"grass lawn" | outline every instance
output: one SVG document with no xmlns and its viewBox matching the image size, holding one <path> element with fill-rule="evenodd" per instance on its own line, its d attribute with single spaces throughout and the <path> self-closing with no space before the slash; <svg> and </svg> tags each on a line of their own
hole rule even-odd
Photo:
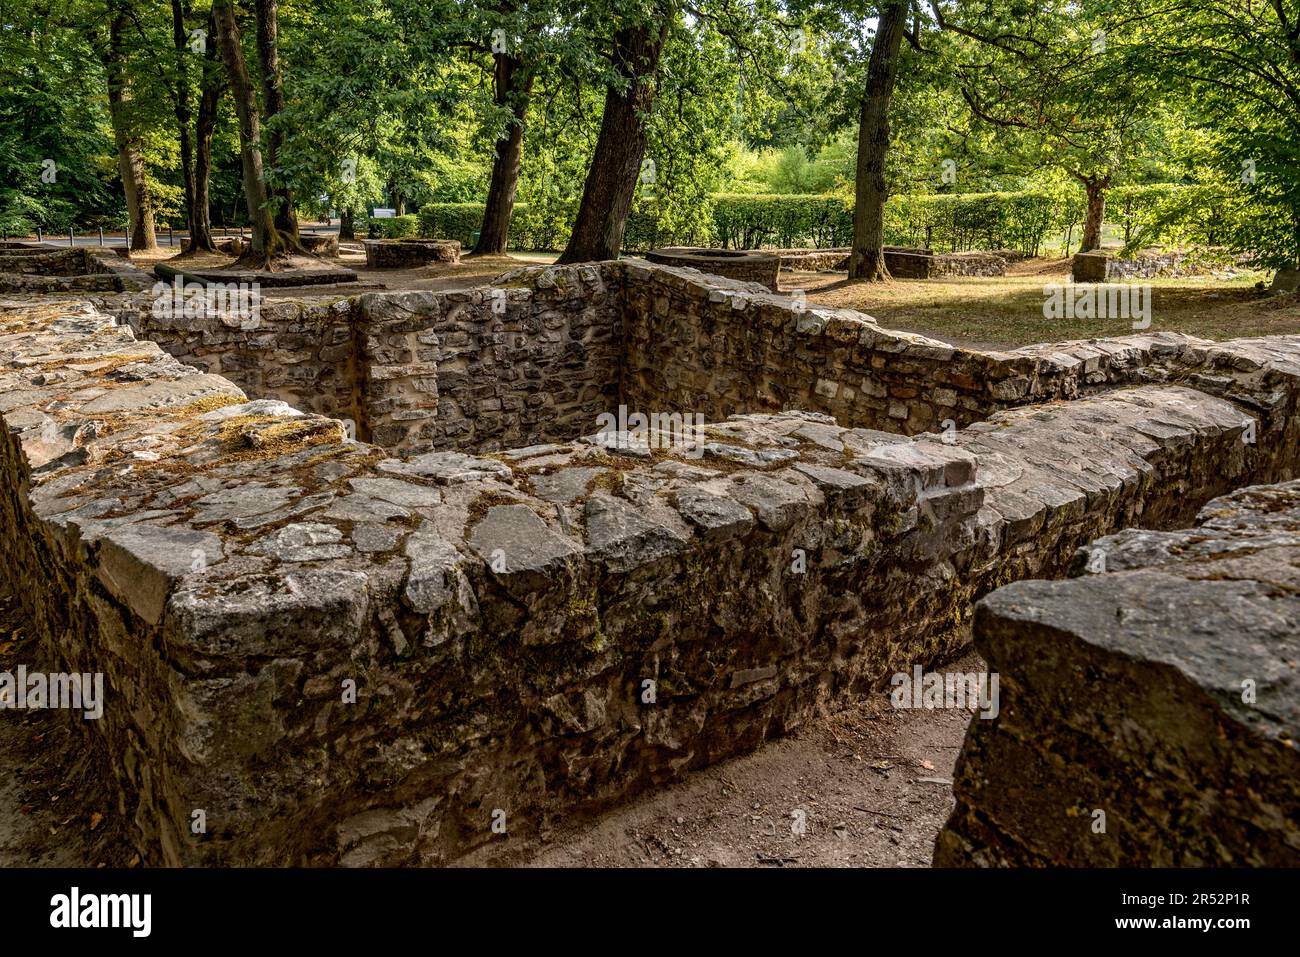
<svg viewBox="0 0 1300 957">
<path fill-rule="evenodd" d="M 881 284 L 848 281 L 843 274 L 786 272 L 781 275 L 781 290 L 788 292 L 803 288 L 811 304 L 853 308 L 874 317 L 885 327 L 916 332 L 961 345 L 988 348 L 1005 348 L 1038 343 L 1128 335 L 1134 332 L 1131 321 L 1120 319 L 1049 319 L 1044 317 L 1045 286 L 1069 281 L 1067 260 L 1039 261 L 1018 264 L 1011 276 L 987 278 L 950 278 L 926 280 L 898 280 Z M 1261 273 L 1245 273 L 1229 279 L 1206 277 L 1140 280 L 1153 288 L 1150 331 L 1172 331 L 1216 340 L 1265 335 L 1300 334 L 1300 304 L 1294 296 L 1272 298 L 1257 292 L 1254 284 L 1267 277 Z"/>
</svg>

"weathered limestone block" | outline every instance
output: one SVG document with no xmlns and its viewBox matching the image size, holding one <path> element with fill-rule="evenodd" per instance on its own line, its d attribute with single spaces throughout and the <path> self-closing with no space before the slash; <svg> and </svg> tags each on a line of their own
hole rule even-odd
<svg viewBox="0 0 1300 957">
<path fill-rule="evenodd" d="M 956 773 L 957 805 L 937 844 L 936 864 L 998 866 L 1300 866 L 1300 675 L 1300 482 L 1242 489 L 1203 507 L 1196 528 L 1180 531 L 1127 530 L 1097 541 L 1077 555 L 1075 580 L 1021 581 L 996 591 L 977 606 L 975 644 L 1000 679 L 1001 709 L 995 721 L 973 719 Z"/>
<path fill-rule="evenodd" d="M 1072 280 L 1077 283 L 1090 282 L 1104 282 L 1108 280 L 1110 263 L 1113 257 L 1108 253 L 1099 250 L 1077 253 L 1071 260 L 1071 272 Z"/>
<path fill-rule="evenodd" d="M 649 251 L 646 255 L 647 260 L 656 264 L 696 269 L 708 274 L 745 282 L 758 283 L 774 293 L 777 289 L 778 276 L 781 264 L 781 257 L 775 253 L 761 250 L 708 249 L 683 247 L 668 247 Z"/>
<path fill-rule="evenodd" d="M 460 242 L 455 240 L 393 239 L 389 240 L 367 240 L 363 242 L 366 254 L 368 268 L 415 268 L 435 262 L 459 263 L 461 250 Z"/>
</svg>

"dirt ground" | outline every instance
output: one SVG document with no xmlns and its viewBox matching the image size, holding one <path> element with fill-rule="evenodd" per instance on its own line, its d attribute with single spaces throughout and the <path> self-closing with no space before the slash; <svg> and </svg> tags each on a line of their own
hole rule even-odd
<svg viewBox="0 0 1300 957">
<path fill-rule="evenodd" d="M 970 714 L 963 711 L 894 711 L 883 693 L 836 714 L 816 720 L 795 735 L 693 775 L 681 783 L 554 832 L 544 841 L 493 849 L 492 864 L 537 867 L 752 867 L 929 866 L 935 838 L 952 807 L 951 774 Z M 98 764 L 66 714 L 0 709 L 0 788 L 0 866 L 137 866 L 140 859 L 125 841 L 126 823 L 104 784 L 112 772 Z M 19 663 L 37 669 L 35 643 L 13 596 L 0 595 L 0 670 L 13 672 Z M 964 671 L 981 670 L 979 660 L 972 656 L 951 667 Z M 488 863 L 471 855 L 461 866 Z"/>
<path fill-rule="evenodd" d="M 140 861 L 125 841 L 125 823 L 103 784 L 112 772 L 93 757 L 82 736 L 67 716 L 53 711 L 0 709 L 0 812 L 0 868 L 20 866 L 57 866 L 76 867 L 135 866 Z M 14 673 L 20 663 L 30 671 L 58 670 L 39 659 L 37 644 L 13 595 L 0 593 L 0 671 Z"/>
<path fill-rule="evenodd" d="M 848 709 L 820 719 L 794 735 L 768 744 L 758 751 L 699 772 L 670 789 L 646 795 L 591 822 L 582 822 L 555 834 L 543 846 L 526 848 L 517 857 L 518 863 L 542 867 L 929 867 L 936 837 L 952 808 L 952 773 L 971 714 L 965 711 L 899 711 L 891 708 L 883 692 Z M 973 654 L 949 667 L 959 671 L 982 671 L 983 664 Z"/>
</svg>

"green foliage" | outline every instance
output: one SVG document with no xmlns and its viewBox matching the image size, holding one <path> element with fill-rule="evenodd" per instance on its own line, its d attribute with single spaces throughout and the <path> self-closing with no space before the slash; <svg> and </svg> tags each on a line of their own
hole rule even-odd
<svg viewBox="0 0 1300 957">
<path fill-rule="evenodd" d="M 886 241 L 892 244 L 929 247 L 941 251 L 1012 249 L 1027 255 L 1041 255 L 1047 238 L 1066 229 L 1077 218 L 1083 197 L 1066 193 L 1036 192 L 1007 192 L 1003 193 L 929 195 L 892 197 L 886 207 Z"/>
<path fill-rule="evenodd" d="M 850 241 L 852 233 L 852 207 L 843 197 L 820 195 L 759 195 L 749 196 L 732 194 L 715 196 L 713 216 L 719 241 L 727 248 L 752 248 L 775 245 L 783 248 L 810 245 L 821 247 L 845 245 Z"/>
<path fill-rule="evenodd" d="M 371 217 L 368 221 L 368 231 L 372 238 L 394 239 L 415 237 L 418 231 L 419 221 L 417 215 L 412 214 L 386 218 Z"/>
<path fill-rule="evenodd" d="M 481 227 L 484 207 L 482 202 L 458 202 L 454 203 L 436 202 L 423 205 L 418 214 L 418 235 L 424 238 L 447 239 L 458 240 L 464 249 L 472 248 L 474 235 Z M 512 222 L 512 238 L 517 237 L 521 216 L 521 204 L 516 204 L 514 218 Z"/>
</svg>

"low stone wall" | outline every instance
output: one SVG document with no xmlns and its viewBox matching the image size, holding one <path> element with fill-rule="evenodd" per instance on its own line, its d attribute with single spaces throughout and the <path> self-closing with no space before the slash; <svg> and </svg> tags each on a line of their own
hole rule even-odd
<svg viewBox="0 0 1300 957">
<path fill-rule="evenodd" d="M 352 421 L 365 439 L 369 433 L 359 383 L 358 347 L 355 338 L 355 299 L 319 300 L 306 299 L 278 300 L 261 298 L 255 316 L 228 315 L 215 310 L 186 315 L 184 309 L 156 308 L 152 300 L 144 301 L 126 316 L 137 335 L 158 344 L 174 357 L 201 370 L 226 377 L 252 397 L 282 400 L 298 409 Z"/>
<path fill-rule="evenodd" d="M 813 308 L 759 286 L 703 276 L 700 272 L 626 260 L 579 267 L 530 267 L 502 276 L 496 286 L 461 292 L 369 294 L 352 302 L 264 306 L 260 326 L 218 317 L 196 321 L 161 319 L 146 311 L 132 321 L 136 329 L 187 362 L 228 376 L 251 395 L 278 398 L 323 413 L 357 420 L 359 435 L 402 452 L 449 448 L 474 452 L 570 438 L 596 430 L 596 416 L 625 404 L 633 411 L 700 414 L 715 420 L 740 412 L 800 409 L 830 414 L 845 424 L 913 435 L 968 425 L 1006 408 L 1089 394 L 1099 389 L 1155 381 L 1185 382 L 1215 394 L 1251 394 L 1274 419 L 1287 419 L 1296 402 L 1277 366 L 1300 361 L 1300 340 L 1283 337 L 1221 344 L 1169 332 L 1028 347 L 1007 352 L 973 351 L 916 335 L 883 329 L 868 316 L 849 310 Z"/>
<path fill-rule="evenodd" d="M 770 295 L 755 285 L 702 282 L 690 272 L 627 263 L 624 296 L 629 309 L 624 397 L 631 408 L 696 410 L 712 420 L 742 411 L 776 411 L 795 408 L 831 414 L 845 424 L 908 434 L 965 426 L 1003 409 L 1055 399 L 1072 398 L 1106 387 L 1152 381 L 1190 381 L 1210 390 L 1237 389 L 1239 381 L 1251 380 L 1250 393 L 1285 406 L 1270 413 L 1284 418 L 1294 410 L 1295 397 L 1284 386 L 1300 358 L 1300 336 L 1218 343 L 1174 333 L 1158 333 L 1026 347 L 1008 352 L 967 350 L 917 335 L 881 328 L 872 318 L 851 310 L 804 307 L 787 297 Z"/>
<path fill-rule="evenodd" d="M 460 260 L 461 246 L 459 241 L 452 240 L 397 239 L 393 240 L 367 240 L 363 242 L 368 268 L 416 268 L 434 262 L 456 263 Z"/>
<path fill-rule="evenodd" d="M 1122 258 L 1109 252 L 1097 251 L 1076 254 L 1072 260 L 1072 276 L 1075 282 L 1100 282 L 1125 279 L 1203 275 L 1231 267 L 1232 263 L 1215 263 L 1204 256 L 1181 250 L 1144 250 L 1129 258 Z"/>
<path fill-rule="evenodd" d="M 975 645 L 1000 678 L 1000 710 L 996 720 L 973 719 L 955 776 L 957 805 L 937 843 L 936 865 L 1134 867 L 1300 866 L 1300 681 L 1295 670 L 1300 648 L 1300 482 L 1243 489 L 1206 505 L 1192 530 L 1159 532 L 1127 530 L 1084 549 L 1075 565 L 1085 577 L 1063 582 L 1025 581 L 1000 589 L 980 604 L 976 617 Z"/>
<path fill-rule="evenodd" d="M 963 643 L 970 599 L 1014 575 L 1056 569 L 1075 547 L 1121 525 L 1186 523 L 1200 503 L 1243 481 L 1270 480 L 1296 467 L 1295 453 L 1242 405 L 1187 388 L 1150 386 L 1006 413 L 949 437 L 908 438 L 842 425 L 814 412 L 742 416 L 706 427 L 703 445 L 609 448 L 580 441 L 477 456 L 450 450 L 403 457 L 348 440 L 340 423 L 246 397 L 226 379 L 190 369 L 100 314 L 65 304 L 0 313 L 0 465 L 7 474 L 0 512 L 0 558 L 54 657 L 70 670 L 106 673 L 105 716 L 85 729 L 113 757 L 120 800 L 148 864 L 441 863 L 502 838 L 493 823 L 521 835 L 755 746 L 912 663 L 946 655 Z M 379 344 L 401 352 L 426 322 L 412 309 L 409 329 L 394 315 Z M 1232 391 L 1246 395 L 1279 367 L 1247 369 Z"/>
<path fill-rule="evenodd" d="M 928 278 L 946 275 L 988 277 L 1005 275 L 1008 259 L 1002 254 L 976 251 L 944 254 L 935 254 L 932 250 L 897 247 L 885 247 L 886 266 L 896 278 Z M 829 271 L 846 271 L 851 250 L 847 247 L 812 250 L 778 250 L 782 270 Z"/>
<path fill-rule="evenodd" d="M 350 420 L 358 437 L 403 452 L 450 448 L 479 452 L 569 438 L 596 431 L 598 414 L 618 407 L 622 362 L 621 318 L 617 298 L 620 286 L 606 282 L 600 267 L 572 267 L 533 278 L 525 288 L 489 287 L 467 291 L 372 294 L 336 300 L 263 300 L 256 319 L 212 313 L 199 316 L 173 315 L 144 305 L 131 319 L 132 328 L 183 361 L 229 378 L 250 395 L 285 401 L 301 409 Z"/>
<path fill-rule="evenodd" d="M 87 248 L 51 249 L 40 247 L 34 249 L 0 250 L 0 292 L 34 293 L 71 292 L 137 292 L 147 288 L 152 282 L 147 275 L 119 257 Z"/>
<path fill-rule="evenodd" d="M 618 407 L 623 352 L 619 298 L 621 285 L 608 281 L 599 265 L 548 271 L 524 283 L 471 290 L 434 293 L 370 294 L 360 298 L 356 312 L 362 416 L 372 440 L 388 448 L 406 451 L 452 448 L 468 451 L 486 451 L 570 438 L 596 431 L 597 416 Z"/>
<path fill-rule="evenodd" d="M 337 258 L 339 254 L 339 238 L 337 233 L 325 234 L 318 234 L 302 233 L 299 238 L 304 249 L 311 254 L 324 257 Z"/>
<path fill-rule="evenodd" d="M 756 283 L 773 292 L 777 290 L 781 261 L 778 255 L 761 250 L 737 250 L 672 247 L 653 250 L 647 253 L 645 258 L 649 261 L 661 265 L 690 268 L 715 276 L 738 281 Z"/>
<path fill-rule="evenodd" d="M 940 255 L 935 257 L 933 275 L 944 276 L 996 277 L 1006 275 L 1008 260 L 1002 256 L 994 253 L 973 251 Z"/>
</svg>

